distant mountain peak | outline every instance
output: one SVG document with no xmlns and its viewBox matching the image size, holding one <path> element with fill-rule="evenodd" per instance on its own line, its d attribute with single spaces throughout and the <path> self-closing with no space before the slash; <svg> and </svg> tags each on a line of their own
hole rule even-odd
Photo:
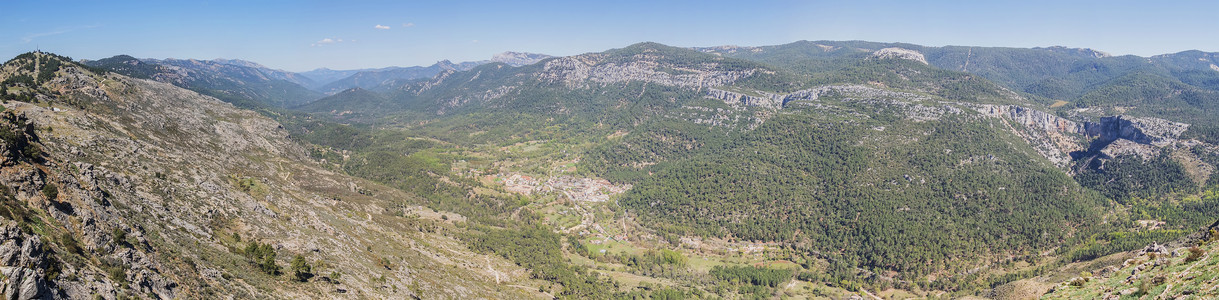
<svg viewBox="0 0 1219 300">
<path fill-rule="evenodd" d="M 434 64 L 436 66 L 442 68 L 440 69 L 453 70 L 459 69 L 459 66 L 453 63 L 449 60 L 445 59 L 438 62 Z"/>
<path fill-rule="evenodd" d="M 498 62 L 508 64 L 514 66 L 521 66 L 533 64 L 552 56 L 543 54 L 520 52 L 513 52 L 509 51 L 496 54 L 491 58 L 491 62 Z"/>
<path fill-rule="evenodd" d="M 214 62 L 224 64 L 256 68 L 267 69 L 271 69 L 261 64 L 249 61 L 237 59 L 216 58 L 212 60 Z"/>
</svg>

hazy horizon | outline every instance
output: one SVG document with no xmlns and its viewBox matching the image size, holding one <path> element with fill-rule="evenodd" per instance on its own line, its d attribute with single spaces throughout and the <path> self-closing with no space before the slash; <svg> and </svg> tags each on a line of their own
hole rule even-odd
<svg viewBox="0 0 1219 300">
<path fill-rule="evenodd" d="M 549 1 L 514 3 L 468 1 L 412 3 L 373 1 L 346 3 L 271 1 L 253 3 L 222 1 L 192 3 L 126 2 L 122 3 L 68 1 L 15 3 L 0 14 L 0 55 L 11 56 L 37 49 L 81 59 L 98 59 L 123 54 L 141 58 L 213 59 L 218 58 L 248 60 L 276 69 L 299 72 L 322 68 L 338 70 L 392 67 L 426 66 L 445 59 L 455 62 L 485 60 L 505 50 L 563 56 L 608 50 L 647 41 L 682 47 L 779 45 L 802 40 L 853 40 L 908 43 L 927 46 L 1032 47 L 1058 46 L 1093 49 L 1116 55 L 1150 56 L 1192 50 L 1219 52 L 1219 40 L 1207 39 L 1219 22 L 1207 14 L 1219 9 L 1219 2 L 1188 1 L 1150 5 L 1132 1 L 980 3 L 869 1 L 765 1 L 745 6 L 733 2 L 699 1 L 580 3 Z M 57 14 L 55 23 L 37 16 L 44 12 Z"/>
</svg>

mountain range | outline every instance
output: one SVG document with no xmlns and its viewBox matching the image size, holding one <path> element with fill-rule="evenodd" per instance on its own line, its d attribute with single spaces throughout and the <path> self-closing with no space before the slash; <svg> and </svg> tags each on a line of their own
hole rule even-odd
<svg viewBox="0 0 1219 300">
<path fill-rule="evenodd" d="M 1086 265 L 1101 267 L 1155 242 L 1202 243 L 1193 233 L 1214 223 L 1219 212 L 1219 121 L 1219 69 L 1215 53 L 1192 51 L 1147 57 L 1109 55 L 1092 49 L 935 46 L 855 41 L 802 41 L 776 46 L 683 48 L 651 43 L 565 57 L 505 52 L 488 61 L 420 67 L 290 73 L 239 60 L 144 60 L 121 56 L 80 63 L 47 53 L 26 53 L 3 64 L 0 96 L 5 97 L 3 182 L 12 190 L 4 207 L 9 254 L 5 295 L 194 297 L 385 298 L 445 296 L 464 298 L 742 298 L 866 296 L 1011 298 L 1092 293 L 1093 284 L 1062 284 Z M 1190 289 L 1199 296 L 1218 295 L 1214 289 Z"/>
</svg>

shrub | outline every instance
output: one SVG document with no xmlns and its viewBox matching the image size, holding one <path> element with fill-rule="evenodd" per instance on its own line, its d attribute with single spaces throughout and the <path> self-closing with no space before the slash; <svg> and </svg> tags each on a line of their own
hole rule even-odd
<svg viewBox="0 0 1219 300">
<path fill-rule="evenodd" d="M 126 270 L 129 268 L 122 263 L 118 261 L 108 260 L 103 260 L 101 266 L 101 267 L 106 273 L 109 278 L 113 281 L 121 286 L 125 286 L 128 284 Z"/>
<path fill-rule="evenodd" d="M 1191 262 L 1199 260 L 1205 253 L 1203 250 L 1196 246 L 1189 248 L 1189 254 L 1186 258 L 1185 261 L 1187 262 Z"/>
<path fill-rule="evenodd" d="M 57 199 L 58 193 L 58 189 L 56 185 L 49 183 L 45 185 L 44 186 L 41 191 L 44 196 L 49 200 L 53 200 Z"/>
<path fill-rule="evenodd" d="M 63 233 L 61 236 L 61 243 L 66 251 L 78 254 L 82 254 L 84 251 L 80 244 L 71 234 L 67 233 Z"/>
<path fill-rule="evenodd" d="M 274 276 L 279 275 L 281 270 L 280 266 L 276 264 L 275 259 L 277 254 L 270 244 L 264 244 L 257 242 L 253 242 L 248 244 L 244 252 L 245 256 L 251 259 L 254 264 L 262 271 L 267 274 Z"/>
<path fill-rule="evenodd" d="M 1147 280 L 1142 280 L 1138 285 L 1137 290 L 1133 295 L 1137 296 L 1135 297 L 1140 297 L 1144 295 L 1148 294 L 1153 287 Z"/>
<path fill-rule="evenodd" d="M 313 277 L 312 268 L 301 255 L 297 254 L 292 260 L 290 264 L 290 270 L 293 275 L 293 279 L 300 282 L 305 282 L 312 277 Z"/>
<path fill-rule="evenodd" d="M 112 231 L 113 238 L 115 243 L 120 246 L 125 247 L 130 247 L 131 245 L 127 240 L 127 233 L 121 228 L 115 227 Z"/>
<path fill-rule="evenodd" d="M 384 257 L 379 257 L 376 261 L 377 265 L 382 267 L 386 269 L 387 270 L 393 270 L 394 266 L 393 264 L 388 258 Z"/>
</svg>

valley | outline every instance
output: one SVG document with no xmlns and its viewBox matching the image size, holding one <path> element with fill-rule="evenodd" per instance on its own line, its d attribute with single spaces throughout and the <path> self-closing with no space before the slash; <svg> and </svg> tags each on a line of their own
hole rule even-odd
<svg viewBox="0 0 1219 300">
<path fill-rule="evenodd" d="M 1177 295 L 1202 299 L 1215 296 L 1211 231 L 1219 217 L 1219 148 L 1214 133 L 1219 74 L 1197 73 L 1192 51 L 1145 58 L 1104 56 L 1088 49 L 948 47 L 862 42 L 802 41 L 780 46 L 684 48 L 649 42 L 562 58 L 516 52 L 469 64 L 445 62 L 429 67 L 292 73 L 236 60 L 147 60 L 124 56 L 84 62 L 44 52 L 25 53 L 3 64 L 4 129 L 0 178 L 5 184 L 1 254 L 6 260 L 4 294 L 58 298 L 198 298 L 725 299 L 1090 298 Z M 1173 245 L 1151 256 L 1145 248 L 1153 243 Z M 1132 268 L 1165 274 L 1128 277 Z M 1001 57 L 1045 67 L 1025 69 Z M 1059 70 L 1060 65 L 1109 67 Z M 1187 259 L 1193 245 L 1203 253 Z"/>
</svg>

